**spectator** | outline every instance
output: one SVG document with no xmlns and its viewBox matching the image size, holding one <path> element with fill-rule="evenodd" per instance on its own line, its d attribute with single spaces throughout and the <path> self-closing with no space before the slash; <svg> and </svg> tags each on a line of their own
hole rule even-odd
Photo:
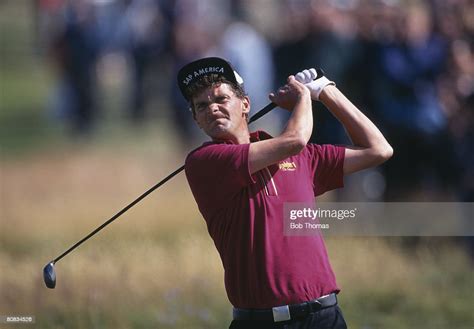
<svg viewBox="0 0 474 329">
<path fill-rule="evenodd" d="M 130 0 L 125 10 L 121 27 L 121 39 L 132 65 L 130 101 L 128 106 L 130 119 L 136 123 L 142 122 L 146 117 L 145 109 L 148 102 L 147 83 L 148 74 L 154 63 L 158 62 L 160 57 L 162 57 L 168 42 L 169 28 L 169 24 L 163 11 L 163 6 L 156 0 Z"/>
<path fill-rule="evenodd" d="M 447 133 L 447 120 L 440 106 L 436 85 L 442 71 L 446 67 L 447 55 L 447 43 L 445 39 L 434 32 L 432 17 L 427 7 L 417 3 L 408 7 L 396 39 L 387 43 L 379 43 L 378 66 L 380 74 L 376 79 L 373 90 L 373 96 L 378 114 L 388 134 L 388 138 L 398 151 L 391 163 L 386 166 L 389 185 L 394 193 L 406 192 L 407 187 L 411 190 L 424 189 L 445 186 L 452 181 L 453 164 L 454 154 L 449 152 L 453 149 L 450 137 Z"/>
<path fill-rule="evenodd" d="M 84 0 L 69 1 L 65 9 L 65 21 L 63 29 L 53 38 L 52 47 L 52 55 L 59 73 L 59 81 L 55 96 L 55 112 L 62 118 L 67 120 L 74 135 L 83 135 L 89 133 L 96 117 L 95 90 L 95 66 L 100 46 L 95 37 L 95 19 L 93 9 L 90 3 Z"/>
<path fill-rule="evenodd" d="M 260 109 L 269 103 L 268 94 L 273 88 L 274 75 L 272 51 L 268 42 L 259 32 L 250 25 L 242 21 L 233 21 L 224 29 L 214 54 L 212 52 L 208 55 L 216 55 L 226 58 L 235 65 L 235 69 L 239 72 L 245 82 L 245 86 L 249 96 L 252 100 L 252 105 L 255 110 Z M 278 111 L 274 111 L 260 120 L 259 125 L 272 133 L 277 133 L 281 131 L 282 125 L 282 112 Z"/>
</svg>

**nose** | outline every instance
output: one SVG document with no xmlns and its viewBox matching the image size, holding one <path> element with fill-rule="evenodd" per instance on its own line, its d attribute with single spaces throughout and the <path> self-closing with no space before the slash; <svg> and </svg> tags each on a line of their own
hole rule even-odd
<svg viewBox="0 0 474 329">
<path fill-rule="evenodd" d="M 215 103 L 210 103 L 207 108 L 206 113 L 212 115 L 218 112 L 220 112 L 219 104 Z"/>
<path fill-rule="evenodd" d="M 209 108 L 212 113 L 213 113 L 219 110 L 219 108 L 218 104 L 214 102 L 214 103 L 209 104 Z"/>
</svg>

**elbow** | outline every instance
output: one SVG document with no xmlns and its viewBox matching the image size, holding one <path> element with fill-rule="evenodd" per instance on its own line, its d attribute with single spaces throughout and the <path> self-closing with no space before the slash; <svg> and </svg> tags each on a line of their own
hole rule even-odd
<svg viewBox="0 0 474 329">
<path fill-rule="evenodd" d="M 377 149 L 376 153 L 377 161 L 380 165 L 390 159 L 393 155 L 394 150 L 393 149 L 391 145 L 387 142 L 382 146 Z"/>
<path fill-rule="evenodd" d="M 305 136 L 298 134 L 294 134 L 296 135 L 291 136 L 289 141 L 287 145 L 289 146 L 289 152 L 291 156 L 299 154 L 306 146 L 309 138 L 305 138 Z"/>
<path fill-rule="evenodd" d="M 393 155 L 394 151 L 391 145 L 387 142 L 382 153 L 382 156 L 384 160 L 384 162 L 390 159 Z"/>
</svg>

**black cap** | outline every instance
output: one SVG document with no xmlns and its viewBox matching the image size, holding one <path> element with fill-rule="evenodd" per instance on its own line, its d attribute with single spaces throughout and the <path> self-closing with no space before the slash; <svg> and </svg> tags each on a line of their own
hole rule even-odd
<svg viewBox="0 0 474 329">
<path fill-rule="evenodd" d="M 221 58 L 215 57 L 207 57 L 191 62 L 180 69 L 177 76 L 178 85 L 182 94 L 186 100 L 189 100 L 186 94 L 186 90 L 194 83 L 204 76 L 214 74 L 222 76 L 229 81 L 238 85 L 242 85 L 243 81 L 239 74 L 235 71 L 229 62 Z"/>
</svg>

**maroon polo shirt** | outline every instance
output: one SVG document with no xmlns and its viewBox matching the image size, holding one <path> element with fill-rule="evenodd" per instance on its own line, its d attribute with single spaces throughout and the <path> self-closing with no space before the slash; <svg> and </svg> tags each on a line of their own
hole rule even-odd
<svg viewBox="0 0 474 329">
<path fill-rule="evenodd" d="M 221 257 L 225 273 L 225 285 L 229 300 L 235 308 L 268 308 L 280 305 L 298 303 L 314 299 L 330 293 L 339 291 L 328 257 L 322 235 L 302 236 L 284 236 L 284 202 L 314 202 L 314 196 L 343 186 L 344 146 L 308 144 L 301 153 L 250 175 L 249 170 L 248 158 L 250 144 L 240 144 L 208 142 L 191 152 L 186 159 L 185 168 L 186 176 L 199 209 L 207 224 L 208 230 Z M 262 131 L 251 134 L 251 142 L 272 137 Z"/>
</svg>

